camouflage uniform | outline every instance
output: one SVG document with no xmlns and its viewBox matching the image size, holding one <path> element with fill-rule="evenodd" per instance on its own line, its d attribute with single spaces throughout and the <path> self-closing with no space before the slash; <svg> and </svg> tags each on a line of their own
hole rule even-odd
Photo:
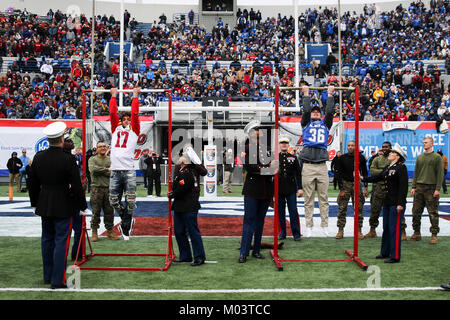
<svg viewBox="0 0 450 320">
<path fill-rule="evenodd" d="M 350 198 L 352 198 L 352 203 L 354 203 L 354 182 L 344 181 L 342 183 L 342 188 L 345 192 L 345 197 L 338 196 L 337 202 L 339 206 L 337 218 L 337 227 L 341 228 L 345 227 L 346 221 L 347 209 Z M 360 188 L 359 197 L 359 221 L 358 219 L 359 228 L 361 228 L 363 224 L 363 207 L 365 202 L 365 198 L 363 193 Z"/>
<path fill-rule="evenodd" d="M 439 218 L 438 211 L 439 197 L 433 197 L 435 190 L 440 190 L 442 185 L 444 168 L 441 156 L 435 152 L 423 153 L 417 158 L 412 186 L 415 191 L 412 210 L 413 220 L 413 228 L 416 233 L 420 233 L 421 219 L 424 208 L 426 205 L 429 216 L 431 225 L 430 230 L 431 234 L 437 234 L 439 231 Z"/>
<path fill-rule="evenodd" d="M 88 161 L 91 177 L 91 190 L 90 203 L 92 211 L 91 229 L 98 229 L 100 222 L 100 215 L 103 208 L 104 222 L 106 230 L 112 230 L 114 223 L 114 210 L 110 203 L 109 185 L 110 179 L 110 173 L 108 169 L 111 163 L 108 156 L 104 157 L 94 156 L 89 159 L 89 163 Z"/>
<path fill-rule="evenodd" d="M 110 230 L 112 229 L 114 225 L 114 210 L 109 201 L 109 187 L 91 187 L 90 206 L 91 204 L 92 212 L 91 229 L 98 229 L 100 224 L 100 214 L 102 209 L 103 209 L 105 229 Z"/>
<path fill-rule="evenodd" d="M 412 222 L 414 231 L 420 232 L 421 223 L 421 219 L 424 208 L 426 206 L 429 216 L 431 225 L 430 229 L 430 233 L 438 234 L 440 230 L 439 225 L 439 217 L 438 213 L 439 197 L 432 197 L 436 189 L 436 185 L 417 184 L 415 190 L 415 196 L 414 196 L 412 213 L 413 217 Z"/>
</svg>

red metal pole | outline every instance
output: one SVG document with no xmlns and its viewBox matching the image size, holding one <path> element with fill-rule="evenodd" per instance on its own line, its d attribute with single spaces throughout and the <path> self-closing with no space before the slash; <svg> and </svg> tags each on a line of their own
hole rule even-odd
<svg viewBox="0 0 450 320">
<path fill-rule="evenodd" d="M 86 152 L 87 154 L 86 145 L 86 93 L 87 92 L 83 91 L 82 96 L 82 183 L 84 187 L 86 183 Z M 82 219 L 82 260 L 86 259 L 86 239 L 87 235 L 86 226 L 86 218 L 83 214 Z"/>
<path fill-rule="evenodd" d="M 278 257 L 278 240 L 279 218 L 278 206 L 279 198 L 278 200 L 279 186 L 279 176 L 277 172 L 274 177 L 274 235 L 274 251 L 275 257 Z M 275 135 L 274 139 L 275 145 L 275 161 L 278 161 L 279 157 L 278 150 L 278 141 L 279 119 L 279 87 L 277 84 L 275 91 Z"/>
<path fill-rule="evenodd" d="M 168 118 L 168 192 L 172 192 L 172 93 L 169 89 L 169 95 Z M 167 254 L 171 262 L 173 256 L 173 252 L 172 231 L 173 225 L 171 209 L 171 201 L 169 198 L 168 205 L 169 228 L 168 241 L 168 250 Z"/>
<path fill-rule="evenodd" d="M 359 187 L 360 183 L 359 178 L 359 158 L 360 154 L 359 141 L 359 85 L 355 89 L 355 141 L 354 174 L 354 235 L 354 251 L 353 253 L 355 257 L 358 257 L 359 233 L 359 191 L 360 193 Z"/>
</svg>

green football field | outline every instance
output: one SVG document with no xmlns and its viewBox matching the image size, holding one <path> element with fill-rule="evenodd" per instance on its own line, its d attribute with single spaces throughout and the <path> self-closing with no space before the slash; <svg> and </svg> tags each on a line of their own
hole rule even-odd
<svg viewBox="0 0 450 320">
<path fill-rule="evenodd" d="M 266 259 L 260 260 L 250 257 L 246 264 L 238 264 L 240 237 L 203 237 L 208 263 L 195 268 L 187 264 L 172 264 L 167 271 L 80 271 L 80 289 L 51 290 L 43 282 L 40 237 L 0 237 L 0 299 L 5 300 L 212 300 L 427 300 L 450 300 L 450 293 L 440 290 L 439 285 L 450 282 L 450 237 L 440 236 L 438 245 L 429 245 L 429 237 L 425 236 L 421 242 L 402 242 L 402 263 L 388 264 L 374 258 L 380 250 L 381 238 L 359 240 L 359 258 L 370 267 L 368 271 L 363 271 L 353 262 L 283 262 L 284 271 L 277 271 L 268 249 L 262 251 Z M 331 238 L 308 238 L 296 243 L 288 237 L 280 254 L 283 259 L 329 259 L 344 260 L 349 257 L 344 253 L 346 249 L 353 251 L 353 238 L 338 240 Z M 132 237 L 130 241 L 111 241 L 104 238 L 93 244 L 94 252 L 151 253 L 162 253 L 166 251 L 167 237 Z M 147 267 L 163 267 L 164 257 L 104 257 L 96 256 L 84 266 Z M 7 196 L 7 186 L 0 186 L 0 196 Z M 234 186 L 232 197 L 240 194 L 241 186 Z M 138 196 L 146 196 L 146 191 L 141 185 L 138 189 Z M 336 197 L 338 193 L 330 188 L 330 197 Z M 174 237 L 174 254 L 179 254 Z M 271 242 L 274 238 L 265 238 L 262 240 Z"/>
<path fill-rule="evenodd" d="M 186 263 L 172 264 L 167 271 L 102 271 L 80 270 L 80 290 L 51 291 L 42 281 L 42 267 L 39 238 L 0 237 L 0 244 L 2 255 L 0 262 L 0 299 L 17 300 L 113 299 L 192 300 L 254 300 L 303 299 L 323 300 L 346 299 L 369 300 L 388 299 L 415 300 L 450 300 L 450 293 L 439 290 L 439 285 L 450 281 L 449 267 L 450 237 L 440 237 L 438 245 L 429 245 L 427 236 L 420 242 L 404 242 L 402 246 L 402 262 L 397 264 L 386 264 L 374 258 L 379 252 L 381 238 L 360 240 L 359 257 L 370 267 L 367 272 L 363 271 L 353 262 L 283 262 L 283 271 L 278 271 L 270 256 L 269 248 L 261 251 L 267 258 L 261 261 L 250 256 L 246 264 L 238 264 L 239 238 L 203 238 L 208 263 L 198 267 L 193 267 Z M 348 257 L 344 253 L 346 249 L 354 249 L 351 237 L 338 240 L 331 238 L 308 238 L 298 242 L 287 239 L 279 255 L 285 259 L 331 259 L 344 260 Z M 160 253 L 166 252 L 167 237 L 136 237 L 127 242 L 102 239 L 94 244 L 94 252 Z M 84 266 L 139 267 L 163 267 L 164 257 L 104 257 L 96 256 Z M 377 285 L 374 276 L 379 276 L 378 288 L 372 288 Z M 97 292 L 91 292 L 92 289 L 101 289 Z M 287 290 L 297 289 L 292 292 L 282 292 Z M 271 242 L 271 237 L 263 239 Z"/>
</svg>

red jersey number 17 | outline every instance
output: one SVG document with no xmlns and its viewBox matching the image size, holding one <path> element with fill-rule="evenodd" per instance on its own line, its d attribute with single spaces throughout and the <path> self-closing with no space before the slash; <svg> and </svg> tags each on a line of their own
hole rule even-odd
<svg viewBox="0 0 450 320">
<path fill-rule="evenodd" d="M 129 132 L 125 131 L 118 131 L 117 134 L 117 142 L 115 146 L 117 148 L 126 148 L 127 146 L 127 142 L 129 134 Z M 120 144 L 122 136 L 123 137 L 124 137 L 122 144 Z"/>
</svg>

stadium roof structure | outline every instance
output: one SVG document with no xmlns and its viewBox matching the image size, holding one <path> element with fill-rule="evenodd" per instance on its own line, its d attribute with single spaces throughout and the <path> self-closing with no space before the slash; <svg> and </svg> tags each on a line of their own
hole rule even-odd
<svg viewBox="0 0 450 320">
<path fill-rule="evenodd" d="M 124 3 L 151 4 L 183 5 L 198 5 L 200 0 L 124 0 Z M 237 6 L 253 6 L 257 7 L 264 6 L 274 6 L 274 0 L 237 0 Z M 298 0 L 298 6 L 307 6 L 309 5 L 314 6 L 318 5 L 323 6 L 332 6 L 338 4 L 338 0 Z M 365 1 L 357 0 L 340 0 L 341 5 L 360 4 L 368 4 L 402 2 L 408 3 L 411 1 L 379 0 L 369 0 Z M 292 6 L 295 0 L 277 0 L 276 6 Z M 119 2 L 122 0 L 95 0 L 101 2 Z"/>
</svg>

